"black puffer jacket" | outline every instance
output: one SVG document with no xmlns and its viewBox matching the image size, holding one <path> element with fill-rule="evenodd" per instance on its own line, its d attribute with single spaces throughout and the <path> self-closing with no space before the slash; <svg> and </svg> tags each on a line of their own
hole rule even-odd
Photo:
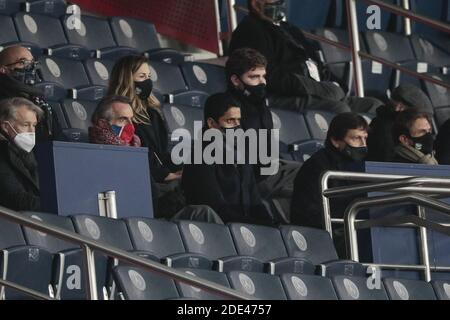
<svg viewBox="0 0 450 320">
<path fill-rule="evenodd" d="M 394 156 L 394 150 L 395 144 L 393 139 L 392 130 L 395 120 L 397 114 L 390 105 L 383 105 L 376 109 L 377 116 L 371 121 L 368 139 L 368 160 L 373 161 L 386 162 L 391 160 Z"/>
</svg>

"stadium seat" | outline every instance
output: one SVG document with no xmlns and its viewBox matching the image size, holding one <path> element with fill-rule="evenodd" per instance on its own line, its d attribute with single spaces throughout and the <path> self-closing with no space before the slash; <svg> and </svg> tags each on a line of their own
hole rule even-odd
<svg viewBox="0 0 450 320">
<path fill-rule="evenodd" d="M 175 283 L 171 278 L 147 271 L 127 266 L 117 266 L 113 268 L 113 275 L 115 283 L 118 285 L 118 292 L 122 294 L 125 300 L 162 300 L 179 298 L 179 296 Z"/>
<path fill-rule="evenodd" d="M 253 257 L 266 263 L 266 271 L 272 274 L 291 273 L 297 273 L 314 274 L 315 268 L 313 264 L 307 260 L 301 258 L 293 257 L 289 258 L 279 230 L 274 228 L 262 226 L 238 223 L 231 223 L 229 226 L 238 254 Z"/>
<path fill-rule="evenodd" d="M 418 35 L 412 35 L 410 38 L 416 56 L 419 61 L 422 61 L 438 67 L 450 67 L 450 54 L 440 49 L 433 44 L 425 38 Z"/>
<path fill-rule="evenodd" d="M 362 61 L 363 81 L 364 85 L 365 95 L 377 98 L 385 102 L 389 94 L 390 90 L 398 85 L 394 82 L 396 74 L 392 68 L 383 65 L 374 61 L 364 60 Z"/>
<path fill-rule="evenodd" d="M 305 161 L 322 146 L 315 141 L 311 141 L 311 136 L 308 131 L 303 115 L 296 111 L 284 110 L 271 108 L 274 129 L 279 129 L 280 139 L 280 153 L 284 159 L 285 158 L 302 162 Z"/>
<path fill-rule="evenodd" d="M 432 285 L 428 282 L 416 280 L 399 279 L 391 278 L 385 278 L 383 282 L 389 297 L 392 300 L 436 300 L 436 296 L 433 289 Z"/>
<path fill-rule="evenodd" d="M 382 282 L 380 282 L 380 289 L 370 289 L 367 285 L 367 278 L 359 277 L 340 276 L 332 277 L 332 281 L 339 300 L 389 300 Z"/>
<path fill-rule="evenodd" d="M 450 300 L 450 281 L 438 280 L 434 280 L 436 281 L 432 281 L 431 283 L 434 289 L 436 295 L 439 300 Z"/>
<path fill-rule="evenodd" d="M 386 32 L 378 31 L 368 31 L 364 33 L 364 37 L 366 41 L 368 52 L 373 55 L 384 59 L 393 62 L 397 62 L 397 63 L 416 60 L 409 38 L 401 34 L 397 33 Z"/>
<path fill-rule="evenodd" d="M 34 246 L 27 246 L 20 225 L 12 223 L 3 219 L 0 224 L 0 268 L 1 279 L 9 281 L 40 292 L 49 295 L 49 286 L 51 282 L 53 255 L 48 251 L 40 247 Z M 16 290 L 4 287 L 0 287 L 0 299 L 16 300 L 29 299 L 29 296 Z"/>
<path fill-rule="evenodd" d="M 205 256 L 211 260 L 215 260 L 214 265 L 214 269 L 222 272 L 226 272 L 230 270 L 242 270 L 259 272 L 263 271 L 263 264 L 257 259 L 244 254 L 238 255 L 231 236 L 230 231 L 227 226 L 217 224 L 188 221 L 179 221 L 178 226 L 187 252 L 199 254 Z"/>
<path fill-rule="evenodd" d="M 186 62 L 181 65 L 181 69 L 185 80 L 189 90 L 196 90 L 205 92 L 209 94 L 213 94 L 227 90 L 227 84 L 224 67 L 206 63 L 192 62 Z"/>
<path fill-rule="evenodd" d="M 337 300 L 337 297 L 330 279 L 318 276 L 312 275 L 288 274 L 284 274 L 280 276 L 286 295 L 289 300 Z"/>
<path fill-rule="evenodd" d="M 160 48 L 160 46 L 155 27 L 153 24 L 142 20 L 133 19 L 126 17 L 110 17 L 110 23 L 113 35 L 118 45 L 120 46 L 133 48 L 142 53 L 154 49 Z"/>
<path fill-rule="evenodd" d="M 0 44 L 3 46 L 8 43 L 14 43 L 19 41 L 19 39 L 15 29 L 14 23 L 12 18 L 8 16 L 0 15 L 0 27 L 2 31 L 0 34 Z"/>
<path fill-rule="evenodd" d="M 95 85 L 100 86 L 108 87 L 111 73 L 113 67 L 115 62 L 111 60 L 101 59 L 89 59 L 83 62 L 91 84 Z"/>
<path fill-rule="evenodd" d="M 0 0 L 0 14 L 3 15 L 11 15 L 21 11 L 24 0 Z"/>
<path fill-rule="evenodd" d="M 251 272 L 233 271 L 228 273 L 228 277 L 231 287 L 243 293 L 253 296 L 258 299 L 267 300 L 286 300 L 287 298 L 279 277 L 277 276 L 261 273 Z"/>
<path fill-rule="evenodd" d="M 427 81 L 423 81 L 423 86 L 431 101 L 434 108 L 445 107 L 450 106 L 450 89 L 441 86 Z M 450 76 L 446 76 L 440 75 L 434 74 L 436 75 L 430 75 L 435 79 L 450 83 Z"/>
<path fill-rule="evenodd" d="M 171 133 L 177 129 L 182 128 L 188 130 L 191 135 L 191 138 L 197 137 L 200 132 L 194 130 L 194 122 L 197 121 L 203 123 L 203 109 L 197 108 L 199 107 L 194 107 L 176 104 L 166 104 L 162 110 L 163 110 L 169 131 Z M 177 137 L 172 136 L 172 142 L 177 141 Z M 199 127 L 201 132 L 202 127 L 203 126 L 199 126 Z"/>
<path fill-rule="evenodd" d="M 68 44 L 61 22 L 58 18 L 36 14 L 31 14 L 20 12 L 14 16 L 14 20 L 20 41 L 31 43 L 36 45 L 46 50 L 49 55 L 57 56 L 76 59 L 83 59 L 88 57 L 89 52 L 85 47 L 78 45 Z"/>
<path fill-rule="evenodd" d="M 117 46 L 112 34 L 110 26 L 106 19 L 92 16 L 82 15 L 79 22 L 80 24 L 80 28 L 69 28 L 67 22 L 70 17 L 68 15 L 63 18 L 63 24 L 69 43 L 85 47 L 91 50 L 94 57 L 99 58 L 116 60 L 122 57 L 132 54 L 138 54 L 138 52 L 133 48 Z"/>
<path fill-rule="evenodd" d="M 199 300 L 221 300 L 225 299 L 222 296 L 208 292 L 187 284 L 180 282 L 176 281 L 176 284 L 181 297 L 198 299 Z M 230 286 L 227 276 L 223 273 L 215 271 L 195 269 L 180 269 L 177 271 L 183 271 L 190 275 L 195 276 L 199 278 L 213 282 L 229 288 Z"/>
<path fill-rule="evenodd" d="M 199 108 L 203 108 L 204 105 L 206 101 L 209 96 L 210 95 L 206 93 L 201 91 L 191 90 L 189 91 L 181 92 L 179 93 L 166 95 L 165 102 L 167 102 L 171 104 L 177 104 L 195 107 Z"/>
<path fill-rule="evenodd" d="M 158 91 L 163 94 L 179 93 L 187 90 L 187 87 L 181 71 L 178 66 L 173 65 L 162 62 L 151 62 L 150 67 L 151 78 L 153 82 L 154 88 L 157 92 Z"/>
<path fill-rule="evenodd" d="M 79 245 L 68 242 L 24 226 L 23 230 L 26 242 L 30 245 L 43 247 L 55 256 L 54 263 L 53 283 L 55 290 L 55 298 L 65 300 L 67 299 L 74 300 L 86 299 L 85 284 L 85 276 L 83 258 L 83 253 Z M 71 232 L 75 232 L 72 222 L 70 218 L 53 214 L 49 214 L 34 212 L 22 212 L 23 215 L 41 222 L 47 223 L 59 228 L 67 230 Z M 102 264 L 96 264 L 97 274 L 106 272 L 102 268 Z"/>
<path fill-rule="evenodd" d="M 134 249 L 138 251 L 145 251 L 153 254 L 171 267 L 188 268 L 199 268 L 210 269 L 212 266 L 212 262 L 203 256 L 191 253 L 187 253 L 183 244 L 180 233 L 176 224 L 167 221 L 154 219 L 142 218 L 127 218 L 125 220 Z"/>
<path fill-rule="evenodd" d="M 325 141 L 327 134 L 329 126 L 332 120 L 336 115 L 336 114 L 328 112 L 322 111 L 308 111 L 305 115 L 306 122 L 311 138 L 318 140 Z"/>
<path fill-rule="evenodd" d="M 25 12 L 29 13 L 33 13 L 47 15 L 59 18 L 65 14 L 67 6 L 64 0 L 34 0 L 32 1 L 27 1 L 25 4 Z"/>
<path fill-rule="evenodd" d="M 63 88 L 67 89 L 70 98 L 84 100 L 91 100 L 93 101 L 101 99 L 106 93 L 106 86 L 91 85 L 85 70 L 83 64 L 79 61 L 56 57 L 43 56 L 39 59 L 40 63 L 40 75 L 44 83 L 37 84 L 41 87 L 50 84 L 54 84 L 53 87 L 58 89 L 54 92 L 59 92 Z"/>
<path fill-rule="evenodd" d="M 62 101 L 62 108 L 69 128 L 73 128 L 80 129 L 87 133 L 89 126 L 91 126 L 91 118 L 96 106 L 95 102 L 88 101 L 68 100 L 70 99 Z"/>
</svg>

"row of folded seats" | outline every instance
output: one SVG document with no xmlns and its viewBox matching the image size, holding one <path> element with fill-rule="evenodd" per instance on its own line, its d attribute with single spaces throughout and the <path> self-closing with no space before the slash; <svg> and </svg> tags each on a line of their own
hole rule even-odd
<svg viewBox="0 0 450 320">
<path fill-rule="evenodd" d="M 275 228 L 237 223 L 221 225 L 189 221 L 171 222 L 146 218 L 129 218 L 118 220 L 98 216 L 80 215 L 66 217 L 34 212 L 23 212 L 26 216 L 71 232 L 75 232 L 92 239 L 138 255 L 190 274 L 237 290 L 257 298 L 272 299 L 450 299 L 450 281 L 438 281 L 427 283 L 422 281 L 390 278 L 383 280 L 378 289 L 370 289 L 367 284 L 369 275 L 361 264 L 346 260 L 339 260 L 331 238 L 327 231 L 295 226 L 283 226 Z M 86 298 L 83 251 L 77 246 L 37 231 L 2 220 L 0 227 L 0 238 L 2 279 L 17 283 L 47 294 L 51 292 L 58 299 L 82 299 Z M 96 277 L 100 297 L 131 299 L 174 299 L 181 298 L 204 299 L 217 299 L 221 297 L 186 284 L 176 282 L 170 278 L 114 261 L 95 251 Z M 3 299 L 25 299 L 25 295 L 9 288 L 1 288 Z"/>
<path fill-rule="evenodd" d="M 366 52 L 373 55 L 398 64 L 412 71 L 426 74 L 442 81 L 450 83 L 450 53 L 443 50 L 433 44 L 425 38 L 418 35 L 413 35 L 409 37 L 396 33 L 377 31 L 368 31 L 360 34 L 361 51 Z M 408 74 L 369 60 L 363 60 L 362 63 L 365 92 L 367 96 L 374 96 L 386 100 L 391 90 L 401 84 L 409 83 L 422 88 L 429 96 L 435 108 L 450 107 L 450 91 L 443 87 L 420 80 Z M 325 43 L 319 43 L 318 46 L 320 59 L 327 65 L 331 72 L 350 93 L 354 93 L 351 53 L 345 50 L 339 49 Z M 349 45 L 347 30 L 334 28 L 321 28 L 314 31 L 316 35 L 323 36 L 329 40 Z"/>
</svg>

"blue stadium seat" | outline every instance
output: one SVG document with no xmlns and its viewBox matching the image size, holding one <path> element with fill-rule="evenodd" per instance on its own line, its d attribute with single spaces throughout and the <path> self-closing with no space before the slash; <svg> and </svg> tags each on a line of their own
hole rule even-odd
<svg viewBox="0 0 450 320">
<path fill-rule="evenodd" d="M 389 297 L 392 300 L 436 300 L 436 296 L 433 289 L 432 285 L 428 282 L 417 280 L 398 279 L 392 278 L 385 278 L 383 282 Z"/>
<path fill-rule="evenodd" d="M 178 66 L 173 65 L 162 62 L 155 62 L 150 63 L 151 78 L 153 82 L 155 90 L 163 94 L 177 93 L 188 90 L 181 71 Z"/>
<path fill-rule="evenodd" d="M 101 59 L 89 59 L 83 62 L 91 84 L 99 86 L 103 86 L 108 87 L 111 73 L 113 67 L 115 63 L 113 60 Z"/>
<path fill-rule="evenodd" d="M 192 62 L 187 62 L 183 64 L 182 63 L 181 68 L 187 85 L 190 90 L 196 90 L 205 92 L 209 94 L 212 94 L 225 91 L 227 88 L 227 84 L 224 67 L 216 65 L 206 63 Z"/>
<path fill-rule="evenodd" d="M 367 278 L 360 277 L 340 276 L 332 277 L 332 281 L 339 300 L 388 300 L 388 297 L 382 282 L 380 282 L 380 289 L 370 289 L 367 285 Z"/>
<path fill-rule="evenodd" d="M 437 297 L 440 300 L 450 300 L 450 281 L 438 280 L 436 280 L 431 282 Z"/>
<path fill-rule="evenodd" d="M 25 4 L 25 11 L 28 13 L 33 13 L 47 15 L 60 18 L 59 17 L 63 16 L 66 12 L 66 2 L 63 0 L 34 0 L 32 1 L 27 1 Z"/>
<path fill-rule="evenodd" d="M 437 47 L 425 38 L 419 35 L 412 35 L 410 38 L 417 60 L 425 62 L 435 66 L 442 67 L 450 67 L 450 54 L 444 51 Z M 432 72 L 432 70 L 427 70 L 427 72 Z"/>
<path fill-rule="evenodd" d="M 312 137 L 309 133 L 303 115 L 296 111 L 283 110 L 279 109 L 271 108 L 274 129 L 279 129 L 280 139 L 280 153 L 284 159 L 285 158 L 302 162 L 306 161 L 309 157 L 321 147 L 316 141 L 310 141 Z"/>
<path fill-rule="evenodd" d="M 339 260 L 333 241 L 327 231 L 313 228 L 303 227 L 290 225 L 280 226 L 280 231 L 286 247 L 289 256 L 305 259 L 318 266 L 318 272 L 323 276 L 329 277 L 339 275 L 360 276 L 362 277 L 366 275 L 366 268 L 360 264 L 349 260 Z"/>
<path fill-rule="evenodd" d="M 435 110 L 435 115 L 439 126 L 445 121 L 445 117 L 449 114 L 448 110 L 450 106 L 450 89 L 441 86 L 427 81 L 422 81 L 425 92 L 429 97 Z M 430 74 L 434 78 L 445 82 L 450 83 L 450 76 L 434 75 Z"/>
<path fill-rule="evenodd" d="M 20 41 L 15 28 L 13 18 L 9 16 L 0 15 L 0 30 L 3 30 L 0 34 L 0 52 L 4 48 L 11 46 L 20 45 L 25 47 L 29 49 L 35 58 L 37 58 L 42 54 L 42 50 L 38 44 L 31 43 Z"/>
<path fill-rule="evenodd" d="M 24 227 L 23 230 L 26 242 L 30 245 L 43 247 L 55 256 L 54 261 L 53 283 L 55 290 L 55 297 L 62 300 L 71 299 L 79 300 L 86 298 L 85 285 L 85 275 L 83 261 L 83 253 L 79 246 L 29 228 Z M 75 232 L 72 222 L 70 218 L 53 214 L 48 214 L 36 212 L 22 212 L 23 215 L 41 222 L 47 223 L 60 228 L 67 230 L 71 232 Z M 100 273 L 101 265 L 96 265 Z"/>
<path fill-rule="evenodd" d="M 11 15 L 21 11 L 24 0 L 0 0 L 0 14 L 3 15 Z"/>
<path fill-rule="evenodd" d="M 210 260 L 200 255 L 190 253 L 186 253 L 177 225 L 171 222 L 162 220 L 143 218 L 127 218 L 125 220 L 134 249 L 138 251 L 145 251 L 153 254 L 171 267 L 200 268 L 210 269 L 213 266 Z"/>
<path fill-rule="evenodd" d="M 61 21 L 57 18 L 44 15 L 34 14 L 22 13 L 15 14 L 14 19 L 17 31 L 20 41 L 32 43 L 44 49 L 49 49 L 47 53 L 52 55 L 66 57 L 68 58 L 81 59 L 87 58 L 89 51 L 84 47 L 77 45 L 69 45 L 65 36 Z"/>
<path fill-rule="evenodd" d="M 165 104 L 162 110 L 165 116 L 168 128 L 170 133 L 174 132 L 177 129 L 182 128 L 188 130 L 191 135 L 191 138 L 194 139 L 201 132 L 194 132 L 194 122 L 199 121 L 203 123 L 203 110 L 197 107 L 193 107 L 184 105 L 174 104 Z M 171 142 L 176 142 L 178 138 L 172 136 L 173 141 Z M 200 126 L 200 131 L 201 131 L 202 126 Z"/>
<path fill-rule="evenodd" d="M 159 49 L 160 46 L 155 27 L 153 24 L 142 20 L 133 19 L 126 17 L 110 17 L 110 23 L 113 35 L 118 45 L 120 46 L 133 48 L 142 53 L 154 49 Z"/>
<path fill-rule="evenodd" d="M 326 63 L 349 62 L 352 58 L 351 51 L 344 50 L 320 41 L 319 45 L 323 55 L 323 61 Z M 347 46 L 349 45 L 348 33 L 346 29 L 330 28 L 321 28 L 314 30 L 314 34 L 324 37 L 329 40 L 340 43 Z M 365 45 L 361 42 L 363 49 Z"/>
<path fill-rule="evenodd" d="M 230 270 L 244 270 L 261 272 L 263 269 L 263 264 L 259 260 L 244 254 L 238 255 L 229 230 L 227 226 L 217 224 L 188 221 L 179 221 L 178 224 L 185 248 L 187 252 L 199 254 L 205 256 L 211 260 L 215 260 L 214 265 L 214 269 L 222 272 L 226 272 Z"/>
<path fill-rule="evenodd" d="M 12 282 L 48 295 L 49 293 L 49 286 L 51 282 L 53 255 L 48 251 L 40 247 L 34 246 L 27 246 L 20 225 L 12 223 L 3 219 L 0 224 L 0 277 L 5 280 Z M 4 287 L 0 287 L 0 298 L 15 300 L 28 299 L 28 296 L 16 290 Z"/>
<path fill-rule="evenodd" d="M 132 54 L 136 54 L 138 53 L 135 49 L 127 47 L 118 47 L 112 35 L 111 29 L 107 20 L 103 18 L 94 17 L 92 16 L 82 15 L 79 21 L 80 25 L 80 28 L 72 28 L 68 27 L 67 22 L 70 16 L 65 16 L 63 19 L 63 24 L 69 43 L 85 47 L 92 50 L 93 57 L 116 60 L 122 57 Z"/>
<path fill-rule="evenodd" d="M 267 274 L 252 272 L 233 271 L 228 273 L 228 278 L 232 288 L 246 294 L 253 296 L 258 299 L 269 300 L 286 300 L 287 298 L 279 277 Z"/>
<path fill-rule="evenodd" d="M 330 279 L 318 276 L 312 275 L 288 274 L 284 274 L 280 276 L 280 278 L 282 283 L 286 294 L 289 300 L 337 300 L 337 297 L 334 288 Z"/>
<path fill-rule="evenodd" d="M 394 83 L 396 73 L 393 72 L 392 68 L 383 65 L 375 61 L 363 60 L 362 63 L 363 78 L 365 94 L 367 96 L 378 98 L 383 101 L 386 101 L 389 92 L 391 88 L 395 88 L 398 84 Z"/>
<path fill-rule="evenodd" d="M 95 102 L 87 101 L 71 100 L 67 99 L 62 101 L 62 108 L 69 128 L 73 128 L 80 129 L 86 132 L 88 131 L 89 126 L 91 126 L 91 117 L 97 106 Z"/>
<path fill-rule="evenodd" d="M 322 111 L 315 111 L 314 110 L 306 112 L 305 117 L 306 123 L 312 138 L 318 140 L 325 141 L 327 134 L 329 126 L 332 120 L 336 115 L 336 114 L 330 112 Z"/>
<path fill-rule="evenodd" d="M 68 90 L 68 96 L 74 99 L 98 101 L 106 95 L 107 87 L 96 85 L 91 85 L 83 64 L 79 61 L 56 57 L 43 56 L 39 59 L 40 63 L 40 74 L 44 83 L 38 84 L 41 87 L 53 82 L 54 92 L 62 92 L 60 88 L 64 88 Z"/>
<path fill-rule="evenodd" d="M 113 277 L 118 286 L 118 290 L 123 296 L 124 300 L 157 300 L 174 299 L 179 298 L 179 296 L 175 283 L 171 278 L 147 271 L 127 266 L 118 266 L 113 268 Z"/>
<path fill-rule="evenodd" d="M 313 264 L 307 260 L 301 258 L 291 257 L 289 258 L 280 233 L 279 229 L 264 226 L 236 223 L 231 223 L 229 226 L 238 254 L 254 257 L 261 261 L 266 262 L 266 271 L 272 274 L 291 273 L 297 273 L 314 274 L 315 268 Z"/>
<path fill-rule="evenodd" d="M 181 296 L 187 298 L 192 298 L 200 300 L 222 300 L 225 299 L 221 296 L 216 294 L 210 293 L 190 285 L 180 282 L 176 282 L 177 287 Z M 230 288 L 230 285 L 227 276 L 223 273 L 215 271 L 195 269 L 180 269 L 177 271 L 183 271 L 190 275 L 206 280 L 217 283 L 218 284 Z"/>
</svg>

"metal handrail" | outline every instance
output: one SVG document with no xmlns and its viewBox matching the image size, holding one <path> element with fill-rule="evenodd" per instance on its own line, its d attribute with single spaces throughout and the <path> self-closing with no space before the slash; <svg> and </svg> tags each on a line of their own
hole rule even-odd
<svg viewBox="0 0 450 320">
<path fill-rule="evenodd" d="M 49 295 L 42 294 L 42 293 L 25 287 L 15 283 L 6 280 L 0 279 L 0 285 L 6 287 L 8 287 L 27 294 L 29 296 L 39 300 L 55 300 L 55 299 L 48 296 Z"/>
<path fill-rule="evenodd" d="M 0 219 L 3 218 L 13 223 L 15 223 L 46 233 L 63 240 L 80 245 L 83 247 L 88 258 L 87 265 L 88 269 L 87 290 L 92 300 L 97 300 L 97 294 L 95 280 L 95 271 L 92 250 L 99 251 L 109 256 L 152 272 L 156 272 L 164 276 L 168 276 L 176 280 L 224 297 L 245 300 L 255 300 L 255 297 L 248 295 L 207 280 L 201 279 L 173 269 L 156 262 L 141 257 L 123 250 L 91 239 L 73 232 L 38 221 L 24 216 L 19 213 L 4 207 L 0 206 Z M 34 293 L 31 289 L 28 293 L 32 295 Z"/>
<path fill-rule="evenodd" d="M 448 194 L 449 190 L 444 188 L 428 187 L 426 185 L 442 185 L 450 187 L 450 179 L 429 177 L 418 177 L 402 175 L 380 174 L 375 174 L 338 171 L 328 171 L 322 174 L 321 181 L 321 190 L 325 229 L 332 235 L 332 221 L 330 211 L 330 206 L 329 197 L 340 196 L 351 194 L 356 190 L 360 192 L 382 191 L 391 192 L 418 192 L 430 194 L 439 193 Z M 361 186 L 338 187 L 329 189 L 328 184 L 330 179 L 340 180 L 361 181 L 372 181 L 381 183 L 366 184 Z M 396 186 L 397 188 L 383 190 L 382 185 L 389 186 Z M 410 187 L 418 183 L 420 186 Z M 394 184 L 392 180 L 397 180 Z"/>
<path fill-rule="evenodd" d="M 386 217 L 365 221 L 356 222 L 356 216 L 361 210 L 373 207 L 412 202 L 420 208 L 426 207 L 438 210 L 446 215 L 450 215 L 450 205 L 445 203 L 419 194 L 410 193 L 408 194 L 400 194 L 356 200 L 347 208 L 344 216 L 345 224 L 345 238 L 347 249 L 347 253 L 353 261 L 359 261 L 359 257 L 357 235 L 357 229 L 385 226 L 394 226 L 407 223 L 412 224 L 421 229 L 421 234 L 420 241 L 422 258 L 425 264 L 420 267 L 425 267 L 424 272 L 426 281 L 431 281 L 431 269 L 428 254 L 428 248 L 426 230 L 430 229 L 450 236 L 450 228 L 434 222 L 427 220 L 423 217 L 419 217 L 411 215 L 398 217 Z"/>
</svg>

